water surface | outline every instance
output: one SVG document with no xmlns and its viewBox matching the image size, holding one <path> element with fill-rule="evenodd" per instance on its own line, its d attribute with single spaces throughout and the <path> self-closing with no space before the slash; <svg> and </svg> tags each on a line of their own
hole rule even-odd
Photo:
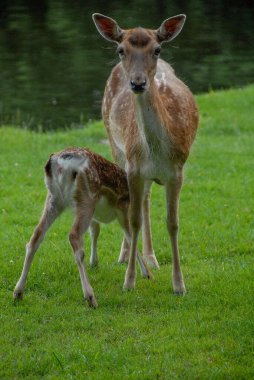
<svg viewBox="0 0 254 380">
<path fill-rule="evenodd" d="M 90 119 L 99 119 L 102 95 L 106 80 L 114 64 L 118 61 L 114 46 L 100 37 L 90 17 L 93 12 L 99 12 L 115 18 L 123 29 L 138 26 L 157 28 L 164 19 L 180 13 L 187 14 L 187 21 L 181 34 L 169 44 L 163 44 L 162 58 L 171 63 L 179 77 L 191 88 L 194 93 L 198 93 L 213 89 L 242 86 L 254 82 L 253 58 L 254 54 L 253 31 L 254 1 L 216 1 L 183 0 L 167 1 L 161 0 L 117 1 L 53 0 L 28 1 L 16 0 L 1 0 L 0 5 L 0 124 L 13 124 L 28 128 L 45 130 L 75 126 L 82 126 Z"/>
</svg>

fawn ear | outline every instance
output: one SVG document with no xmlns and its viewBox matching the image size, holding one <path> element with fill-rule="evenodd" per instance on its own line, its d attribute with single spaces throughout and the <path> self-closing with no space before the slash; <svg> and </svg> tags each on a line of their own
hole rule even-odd
<svg viewBox="0 0 254 380">
<path fill-rule="evenodd" d="M 156 30 L 157 37 L 160 43 L 167 42 L 172 40 L 180 33 L 185 22 L 186 17 L 184 14 L 182 14 L 166 19 L 161 25 L 160 28 Z"/>
<path fill-rule="evenodd" d="M 99 32 L 105 39 L 110 41 L 119 43 L 122 41 L 123 31 L 114 20 L 110 18 L 98 13 L 94 13 L 92 16 L 94 22 L 96 27 Z"/>
</svg>

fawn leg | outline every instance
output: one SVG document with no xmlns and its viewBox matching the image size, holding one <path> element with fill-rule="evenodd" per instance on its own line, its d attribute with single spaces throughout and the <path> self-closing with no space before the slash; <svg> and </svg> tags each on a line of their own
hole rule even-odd
<svg viewBox="0 0 254 380">
<path fill-rule="evenodd" d="M 14 299 L 22 299 L 24 291 L 29 270 L 33 260 L 34 256 L 40 245 L 47 231 L 50 227 L 54 221 L 60 214 L 62 210 L 58 207 L 56 203 L 49 193 L 47 197 L 45 203 L 44 210 L 39 223 L 36 227 L 30 240 L 26 246 L 26 254 L 21 275 L 15 287 L 13 294 Z"/>
<path fill-rule="evenodd" d="M 128 263 L 129 257 L 130 246 L 128 241 L 127 240 L 125 235 L 122 242 L 120 254 L 118 259 L 118 263 Z"/>
<path fill-rule="evenodd" d="M 84 297 L 88 302 L 89 306 L 96 308 L 98 306 L 94 294 L 92 286 L 91 286 L 85 269 L 84 262 L 83 237 L 84 232 L 85 233 L 89 226 L 91 222 L 95 206 L 91 201 L 92 200 L 88 197 L 83 199 L 79 206 L 77 203 L 76 219 L 72 227 L 71 231 L 69 235 L 69 240 L 72 247 L 75 258 L 79 271 L 80 278 L 82 286 Z"/>
<path fill-rule="evenodd" d="M 98 265 L 97 246 L 97 242 L 100 232 L 100 224 L 97 222 L 93 220 L 92 219 L 90 226 L 91 245 L 91 249 L 90 264 L 92 266 L 96 266 Z"/>
</svg>

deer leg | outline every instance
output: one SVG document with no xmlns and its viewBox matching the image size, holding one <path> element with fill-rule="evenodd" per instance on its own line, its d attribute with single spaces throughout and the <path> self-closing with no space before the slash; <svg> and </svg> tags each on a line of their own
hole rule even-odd
<svg viewBox="0 0 254 380">
<path fill-rule="evenodd" d="M 159 269 L 159 265 L 154 252 L 152 242 L 152 236 L 150 220 L 150 190 L 152 182 L 150 181 L 145 181 L 144 195 L 142 207 L 142 214 L 143 218 L 142 229 L 142 237 L 143 257 L 144 259 L 150 267 L 153 267 Z"/>
<path fill-rule="evenodd" d="M 172 249 L 172 275 L 174 294 L 185 294 L 186 292 L 183 276 L 181 269 L 180 262 L 178 244 L 178 240 L 179 218 L 178 214 L 179 204 L 179 197 L 183 179 L 182 178 L 182 173 L 179 174 L 176 180 L 169 182 L 166 187 L 167 211 L 167 228 L 170 236 Z"/>
<path fill-rule="evenodd" d="M 128 177 L 130 194 L 130 220 L 131 236 L 131 240 L 130 255 L 128 265 L 126 272 L 124 286 L 125 289 L 131 289 L 135 287 L 136 271 L 135 266 L 138 241 L 139 232 L 142 225 L 142 201 L 143 197 L 144 181 L 138 176 L 129 175 Z"/>
<path fill-rule="evenodd" d="M 45 203 L 44 210 L 39 223 L 35 229 L 32 236 L 31 236 L 30 240 L 26 246 L 26 254 L 21 275 L 15 287 L 13 294 L 14 299 L 22 299 L 24 291 L 29 270 L 33 260 L 34 256 L 40 245 L 47 231 L 50 227 L 56 218 L 58 217 L 62 210 L 57 205 L 53 198 L 49 195 L 48 195 Z"/>
<path fill-rule="evenodd" d="M 88 204 L 90 203 L 83 200 L 82 205 L 77 207 L 76 219 L 69 235 L 69 240 L 72 247 L 75 258 L 79 271 L 80 278 L 82 286 L 84 297 L 88 302 L 89 306 L 96 308 L 98 306 L 94 294 L 93 289 L 90 284 L 85 268 L 84 263 L 83 236 L 83 235 L 88 228 L 91 222 L 94 209 L 94 205 Z"/>
<path fill-rule="evenodd" d="M 137 249 L 136 257 L 137 261 L 138 261 L 141 272 L 143 278 L 149 279 L 153 278 L 153 276 L 148 267 L 146 262 L 141 256 L 138 250 Z M 129 233 L 125 235 L 126 240 L 128 243 L 130 247 L 131 244 L 131 237 Z"/>
<path fill-rule="evenodd" d="M 124 241 L 122 242 L 126 242 L 126 244 L 128 249 L 128 251 L 131 244 L 131 235 L 129 225 L 128 213 L 122 212 L 118 212 L 118 220 L 124 231 L 125 236 L 124 237 Z M 146 263 L 140 255 L 139 251 L 137 249 L 137 260 L 139 264 L 142 276 L 143 277 L 149 279 L 153 277 Z"/>
<path fill-rule="evenodd" d="M 118 261 L 119 264 L 126 263 L 128 263 L 129 259 L 130 251 L 130 245 L 127 240 L 126 237 L 125 235 L 122 241 L 121 248 L 119 256 Z M 122 169 L 124 169 L 126 164 L 126 160 L 123 155 L 123 154 L 117 147 L 114 143 L 113 139 L 110 143 L 112 148 L 114 160 Z"/>
<path fill-rule="evenodd" d="M 100 232 L 100 224 L 97 222 L 93 220 L 92 221 L 90 225 L 91 244 L 91 248 L 90 265 L 92 266 L 96 266 L 98 265 L 97 246 L 97 242 Z"/>
<path fill-rule="evenodd" d="M 128 263 L 130 250 L 130 242 L 131 244 L 130 232 L 128 214 L 128 209 L 127 207 L 122 209 L 117 210 L 117 218 L 119 223 L 123 229 L 124 233 L 124 237 L 122 242 L 121 249 L 118 261 L 118 263 Z"/>
<path fill-rule="evenodd" d="M 126 238 L 126 236 L 125 235 L 122 242 L 120 254 L 118 259 L 118 263 L 122 264 L 123 263 L 128 263 L 130 251 L 130 247 L 129 243 Z"/>
</svg>

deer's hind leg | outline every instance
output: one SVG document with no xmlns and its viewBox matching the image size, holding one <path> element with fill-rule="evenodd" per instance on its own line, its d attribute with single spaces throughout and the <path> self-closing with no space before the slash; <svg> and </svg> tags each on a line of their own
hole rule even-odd
<svg viewBox="0 0 254 380">
<path fill-rule="evenodd" d="M 60 214 L 62 212 L 62 208 L 56 202 L 51 194 L 48 194 L 46 200 L 43 213 L 39 223 L 36 227 L 30 240 L 26 246 L 26 254 L 21 275 L 15 287 L 13 294 L 14 299 L 22 299 L 26 283 L 27 278 L 34 256 L 40 245 L 47 231 L 50 227 L 54 221 Z"/>
</svg>

